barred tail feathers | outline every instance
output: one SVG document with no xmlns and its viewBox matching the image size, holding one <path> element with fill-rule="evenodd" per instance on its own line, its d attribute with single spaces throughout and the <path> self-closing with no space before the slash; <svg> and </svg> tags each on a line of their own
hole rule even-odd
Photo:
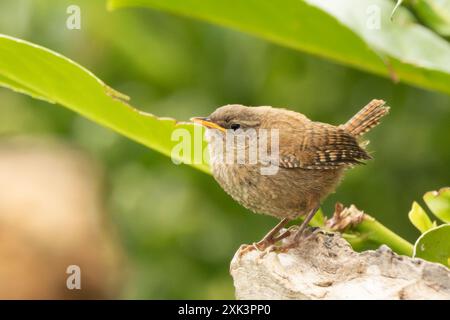
<svg viewBox="0 0 450 320">
<path fill-rule="evenodd" d="M 380 123 L 380 119 L 384 116 L 389 113 L 389 107 L 385 105 L 385 101 L 381 100 L 374 99 L 368 104 L 364 107 L 356 114 L 346 123 L 342 127 L 348 132 L 354 136 L 357 137 L 362 135 Z"/>
</svg>

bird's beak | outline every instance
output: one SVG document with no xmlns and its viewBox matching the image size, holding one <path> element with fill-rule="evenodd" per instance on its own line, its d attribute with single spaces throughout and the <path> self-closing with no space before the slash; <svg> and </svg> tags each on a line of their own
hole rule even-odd
<svg viewBox="0 0 450 320">
<path fill-rule="evenodd" d="M 215 129 L 217 129 L 223 132 L 227 131 L 224 128 L 213 122 L 208 118 L 200 117 L 194 117 L 190 119 L 192 122 L 197 123 L 208 128 Z"/>
</svg>

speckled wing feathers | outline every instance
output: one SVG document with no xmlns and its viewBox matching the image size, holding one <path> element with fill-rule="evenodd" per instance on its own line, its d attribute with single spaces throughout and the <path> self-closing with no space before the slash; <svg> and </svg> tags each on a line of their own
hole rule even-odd
<svg viewBox="0 0 450 320">
<path fill-rule="evenodd" d="M 355 138 L 343 129 L 330 125 L 315 122 L 300 131 L 291 130 L 284 133 L 280 133 L 280 143 L 284 146 L 280 152 L 280 166 L 286 168 L 321 169 L 336 169 L 344 165 L 352 165 L 362 163 L 361 160 L 370 159 L 370 156 L 359 145 Z M 300 144 L 295 142 L 300 140 Z"/>
<path fill-rule="evenodd" d="M 318 122 L 313 122 L 303 116 L 298 118 L 297 122 L 297 126 L 290 126 L 286 129 L 280 132 L 280 143 L 282 146 L 280 153 L 280 167 L 289 168 L 318 169 L 320 170 L 335 169 L 345 166 L 349 166 L 357 164 L 362 164 L 364 160 L 372 159 L 357 140 L 357 138 L 378 124 L 381 118 L 388 113 L 390 107 L 385 107 L 385 101 L 374 99 L 362 109 L 345 124 L 340 126 L 335 126 Z M 292 113 L 290 116 L 292 122 Z"/>
</svg>

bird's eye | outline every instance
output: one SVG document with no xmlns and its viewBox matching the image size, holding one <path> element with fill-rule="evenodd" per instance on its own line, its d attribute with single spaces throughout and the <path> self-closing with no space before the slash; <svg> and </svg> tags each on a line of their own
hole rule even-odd
<svg viewBox="0 0 450 320">
<path fill-rule="evenodd" d="M 230 128 L 233 130 L 238 130 L 240 128 L 240 124 L 234 123 L 230 125 Z"/>
</svg>

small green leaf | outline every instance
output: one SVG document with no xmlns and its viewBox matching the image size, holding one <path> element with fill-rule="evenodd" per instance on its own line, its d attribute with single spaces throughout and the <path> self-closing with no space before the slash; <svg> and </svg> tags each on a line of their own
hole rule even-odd
<svg viewBox="0 0 450 320">
<path fill-rule="evenodd" d="M 412 207 L 408 214 L 409 219 L 414 226 L 422 233 L 423 233 L 432 228 L 433 227 L 433 223 L 432 222 L 424 210 L 417 202 L 413 202 Z"/>
<path fill-rule="evenodd" d="M 421 258 L 428 261 L 440 263 L 446 266 L 450 266 L 449 264 L 450 254 L 450 224 L 444 224 L 437 227 L 431 229 L 424 233 L 420 236 L 415 244 L 414 249 L 413 257 Z"/>
<path fill-rule="evenodd" d="M 441 220 L 446 223 L 450 223 L 450 187 L 445 187 L 447 188 L 442 188 L 438 191 L 431 191 L 426 193 L 423 197 L 424 201 L 436 217 L 437 217 Z"/>
</svg>

